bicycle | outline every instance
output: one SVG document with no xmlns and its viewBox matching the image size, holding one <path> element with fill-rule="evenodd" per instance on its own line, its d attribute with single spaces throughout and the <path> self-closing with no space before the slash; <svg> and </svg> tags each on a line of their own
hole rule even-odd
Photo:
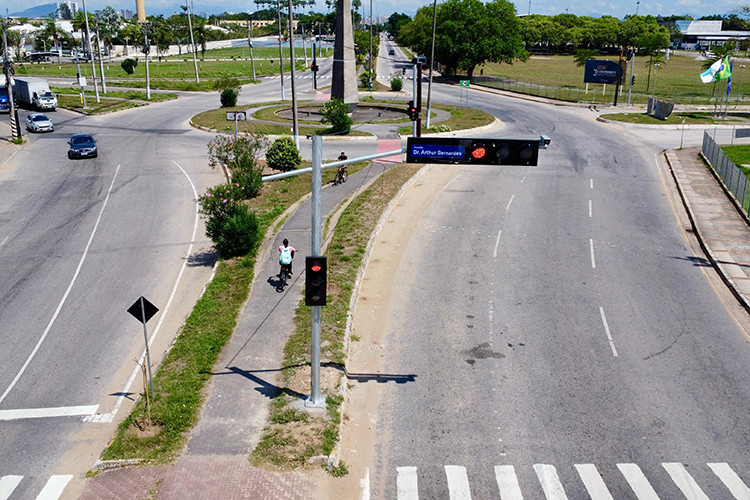
<svg viewBox="0 0 750 500">
<path fill-rule="evenodd" d="M 279 280 L 277 287 L 277 292 L 282 292 L 287 283 L 289 276 L 289 269 L 291 265 L 287 265 L 281 264 L 280 267 L 280 271 L 278 276 Z"/>
<path fill-rule="evenodd" d="M 346 181 L 348 177 L 346 166 L 341 166 L 338 170 L 333 182 L 335 186 Z"/>
</svg>

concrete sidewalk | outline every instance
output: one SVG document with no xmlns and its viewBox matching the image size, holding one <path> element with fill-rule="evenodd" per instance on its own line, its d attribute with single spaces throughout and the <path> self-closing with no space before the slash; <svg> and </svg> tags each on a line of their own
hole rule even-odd
<svg viewBox="0 0 750 500">
<path fill-rule="evenodd" d="M 719 181 L 698 156 L 701 148 L 696 146 L 679 150 L 671 150 L 666 153 L 666 157 L 696 235 L 711 265 L 715 267 L 724 281 L 746 310 L 750 311 L 750 221 L 736 202 L 723 189 Z"/>
</svg>

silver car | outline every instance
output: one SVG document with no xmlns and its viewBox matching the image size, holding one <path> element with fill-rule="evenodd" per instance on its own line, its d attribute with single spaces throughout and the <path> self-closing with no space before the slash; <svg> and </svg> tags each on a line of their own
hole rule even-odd
<svg viewBox="0 0 750 500">
<path fill-rule="evenodd" d="M 43 113 L 30 113 L 26 119 L 26 126 L 27 130 L 34 132 L 50 132 L 54 130 L 54 126 L 52 121 Z"/>
</svg>

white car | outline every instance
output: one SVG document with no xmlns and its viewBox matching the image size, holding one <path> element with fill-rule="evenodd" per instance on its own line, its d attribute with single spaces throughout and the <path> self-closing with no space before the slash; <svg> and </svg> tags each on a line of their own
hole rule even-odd
<svg viewBox="0 0 750 500">
<path fill-rule="evenodd" d="M 34 132 L 50 132 L 54 130 L 54 126 L 52 121 L 43 113 L 30 113 L 26 119 L 26 126 L 27 130 Z"/>
</svg>

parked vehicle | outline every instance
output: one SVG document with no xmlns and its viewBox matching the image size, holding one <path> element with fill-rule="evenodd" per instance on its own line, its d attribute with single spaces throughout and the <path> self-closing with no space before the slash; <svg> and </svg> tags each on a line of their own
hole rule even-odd
<svg viewBox="0 0 750 500">
<path fill-rule="evenodd" d="M 95 139 L 89 134 L 77 134 L 72 136 L 68 143 L 70 147 L 68 154 L 69 159 L 78 158 L 97 157 L 98 153 Z"/>
<path fill-rule="evenodd" d="M 55 110 L 58 105 L 55 95 L 51 92 L 47 81 L 41 78 L 35 77 L 14 77 L 14 94 L 18 101 L 29 106 L 44 110 Z"/>
<path fill-rule="evenodd" d="M 0 112 L 9 113 L 10 111 L 10 105 L 8 93 L 6 86 L 3 84 L 0 88 Z M 15 97 L 14 99 L 14 105 L 16 102 Z"/>
<path fill-rule="evenodd" d="M 30 113 L 26 118 L 26 127 L 28 131 L 35 132 L 50 132 L 54 131 L 54 126 L 52 121 L 45 114 L 41 113 Z"/>
</svg>

